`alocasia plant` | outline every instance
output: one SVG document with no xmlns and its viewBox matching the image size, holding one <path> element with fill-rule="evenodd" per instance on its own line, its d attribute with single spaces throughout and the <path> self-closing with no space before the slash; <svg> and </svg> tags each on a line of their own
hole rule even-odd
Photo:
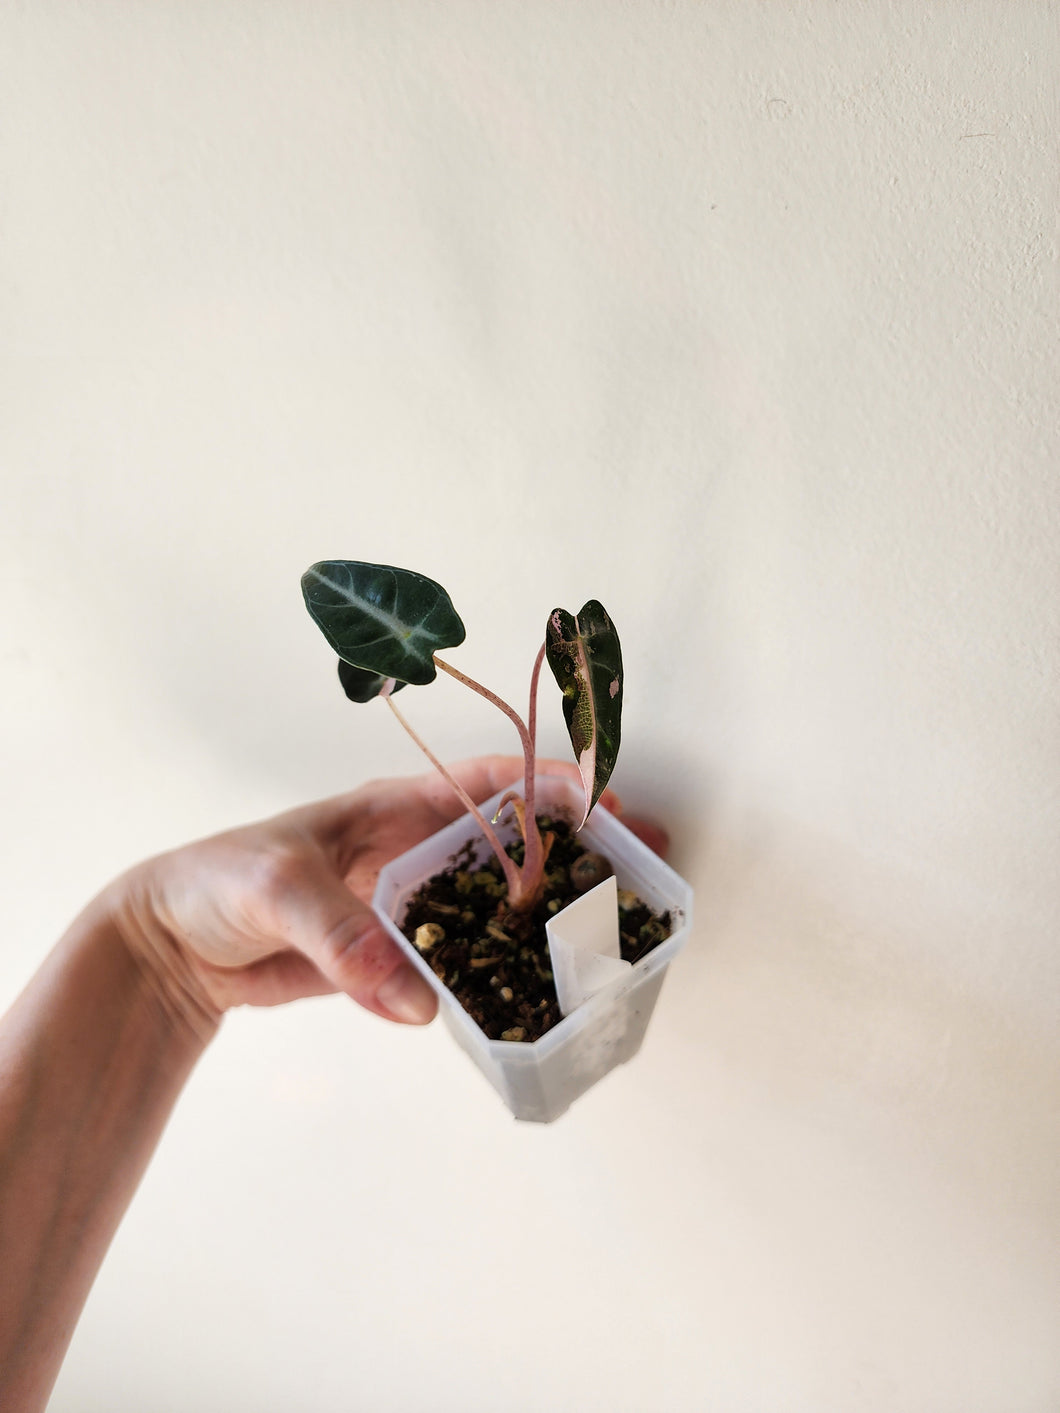
<svg viewBox="0 0 1060 1413">
<path fill-rule="evenodd" d="M 563 693 L 563 712 L 583 782 L 585 806 L 579 829 L 599 799 L 612 772 L 619 748 L 623 677 L 619 638 L 609 617 L 597 600 L 587 602 L 576 616 L 558 607 L 548 617 L 545 640 L 533 665 L 527 721 L 498 696 L 442 660 L 437 652 L 464 642 L 465 628 L 444 588 L 424 575 L 398 568 L 346 560 L 325 560 L 311 565 L 301 580 L 306 606 L 339 658 L 339 678 L 348 699 L 363 703 L 380 696 L 472 812 L 501 862 L 513 911 L 528 911 L 540 896 L 550 836 L 541 837 L 534 810 L 537 688 L 542 664 L 546 659 Z M 523 751 L 525 801 L 512 794 L 505 798 L 514 808 L 525 845 L 522 865 L 517 865 L 506 852 L 492 825 L 419 737 L 392 700 L 405 684 L 427 685 L 441 669 L 496 705 L 517 726 Z"/>
</svg>

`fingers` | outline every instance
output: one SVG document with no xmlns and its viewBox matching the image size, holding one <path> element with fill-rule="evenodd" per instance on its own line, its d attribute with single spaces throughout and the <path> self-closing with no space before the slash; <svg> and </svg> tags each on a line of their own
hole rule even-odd
<svg viewBox="0 0 1060 1413">
<path fill-rule="evenodd" d="M 523 772 L 523 759 L 515 756 L 490 756 L 470 759 L 453 765 L 450 770 L 477 803 L 519 779 Z M 620 797 L 608 786 L 601 796 L 599 803 L 612 814 L 623 819 L 625 825 L 661 857 L 665 857 L 670 844 L 669 836 L 664 829 L 640 817 L 624 818 Z M 536 761 L 539 774 L 558 775 L 577 781 L 581 779 L 577 765 L 572 762 L 546 758 Z M 453 814 L 460 812 L 457 805 Z"/>
<path fill-rule="evenodd" d="M 275 861 L 261 891 L 270 929 L 281 936 L 289 947 L 304 955 L 331 989 L 344 992 L 364 1008 L 389 1019 L 408 1024 L 424 1024 L 432 1020 L 438 1005 L 433 990 L 403 955 L 369 908 L 351 893 L 332 868 L 324 854 L 306 853 Z"/>
<path fill-rule="evenodd" d="M 323 840 L 343 835 L 369 804 L 369 810 L 388 800 L 393 804 L 402 805 L 417 799 L 428 804 L 436 817 L 438 827 L 459 817 L 464 811 L 464 806 L 449 784 L 437 772 L 429 772 L 402 780 L 374 781 L 355 790 L 298 808 L 278 818 Z M 523 757 L 497 754 L 466 759 L 449 766 L 450 772 L 475 802 L 479 803 L 522 778 L 524 771 Z M 538 772 L 580 780 L 580 775 L 574 762 L 542 758 L 537 763 Z M 621 799 L 609 788 L 603 792 L 600 803 L 618 818 L 622 812 Z"/>
<path fill-rule="evenodd" d="M 659 856 L 665 858 L 669 849 L 670 839 L 668 833 L 660 827 L 646 820 L 631 815 L 623 820 L 625 826 Z"/>
<path fill-rule="evenodd" d="M 524 762 L 522 756 L 508 755 L 489 755 L 462 760 L 449 767 L 452 774 L 477 803 L 520 779 L 524 772 Z"/>
<path fill-rule="evenodd" d="M 476 802 L 486 799 L 492 794 L 519 779 L 523 772 L 523 759 L 515 756 L 490 756 L 466 760 L 451 767 L 452 772 Z M 623 819 L 623 824 L 661 857 L 666 857 L 670 841 L 666 830 L 638 816 L 623 818 L 621 800 L 609 786 L 601 796 L 599 803 L 612 814 Z M 580 773 L 575 763 L 553 759 L 538 759 L 536 768 L 540 774 L 557 775 L 580 781 Z M 460 812 L 458 804 L 453 814 Z"/>
<path fill-rule="evenodd" d="M 449 767 L 453 775 L 477 803 L 520 779 L 525 771 L 522 757 L 495 755 L 468 759 Z M 540 757 L 535 764 L 538 774 L 557 775 L 578 781 L 582 778 L 575 762 Z M 608 787 L 601 797 L 600 804 L 617 816 L 621 814 L 621 802 L 615 792 Z"/>
<path fill-rule="evenodd" d="M 285 950 L 266 957 L 250 965 L 236 969 L 216 968 L 211 970 L 211 991 L 223 1009 L 236 1005 L 270 1007 L 309 997 L 334 994 L 337 989 L 304 954 L 293 950 Z"/>
<path fill-rule="evenodd" d="M 437 998 L 429 985 L 404 957 L 373 915 L 366 917 L 351 914 L 314 930 L 308 941 L 311 960 L 331 983 L 369 1011 L 399 1023 L 421 1025 L 429 1023 L 437 1012 Z"/>
</svg>

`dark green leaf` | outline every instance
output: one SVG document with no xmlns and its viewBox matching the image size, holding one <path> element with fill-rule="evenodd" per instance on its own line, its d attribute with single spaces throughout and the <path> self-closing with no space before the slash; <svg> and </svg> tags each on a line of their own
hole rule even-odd
<svg viewBox="0 0 1060 1413">
<path fill-rule="evenodd" d="M 409 570 L 348 560 L 326 560 L 312 565 L 302 577 L 302 590 L 308 610 L 338 655 L 351 665 L 382 677 L 422 685 L 435 680 L 434 652 L 460 643 L 466 631 L 445 590 L 433 580 Z"/>
<path fill-rule="evenodd" d="M 550 616 L 546 631 L 546 659 L 563 693 L 564 715 L 585 790 L 585 819 L 600 797 L 613 770 L 619 749 L 623 680 L 621 653 L 617 632 L 601 603 L 589 600 L 575 617 L 559 607 Z"/>
<path fill-rule="evenodd" d="M 347 698 L 358 703 L 365 703 L 377 697 L 388 682 L 394 682 L 391 694 L 402 689 L 406 683 L 355 667 L 339 658 L 338 667 L 338 675 Z"/>
</svg>

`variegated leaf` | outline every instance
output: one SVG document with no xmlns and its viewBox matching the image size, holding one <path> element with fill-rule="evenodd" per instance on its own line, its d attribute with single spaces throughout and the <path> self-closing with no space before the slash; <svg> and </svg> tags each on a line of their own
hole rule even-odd
<svg viewBox="0 0 1060 1413">
<path fill-rule="evenodd" d="M 546 631 L 546 658 L 563 694 L 563 712 L 585 790 L 585 811 L 582 824 L 602 794 L 613 770 L 619 751 L 623 679 L 621 653 L 617 632 L 602 605 L 594 600 L 586 603 L 576 617 L 558 607 L 550 616 Z"/>
</svg>

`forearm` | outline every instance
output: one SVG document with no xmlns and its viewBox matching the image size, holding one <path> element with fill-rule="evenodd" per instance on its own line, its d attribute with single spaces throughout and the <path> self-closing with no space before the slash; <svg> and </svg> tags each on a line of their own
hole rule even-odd
<svg viewBox="0 0 1060 1413">
<path fill-rule="evenodd" d="M 0 1407 L 28 1413 L 45 1405 L 81 1309 L 116 1228 L 134 1192 L 182 1086 L 216 1026 L 215 1018 L 187 1011 L 151 970 L 133 956 L 105 907 L 98 901 L 80 917 L 0 1025 Z"/>
</svg>

